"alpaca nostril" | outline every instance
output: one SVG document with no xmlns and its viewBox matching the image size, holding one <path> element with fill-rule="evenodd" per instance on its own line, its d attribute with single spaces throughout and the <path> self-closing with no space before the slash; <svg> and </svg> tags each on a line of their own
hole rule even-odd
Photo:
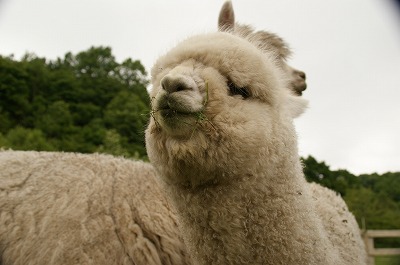
<svg viewBox="0 0 400 265">
<path fill-rule="evenodd" d="M 161 86 L 166 92 L 171 93 L 189 90 L 193 90 L 195 86 L 195 84 L 193 80 L 187 77 L 183 76 L 174 76 L 168 75 L 164 77 L 163 77 L 161 81 Z"/>
<path fill-rule="evenodd" d="M 298 74 L 301 78 L 305 80 L 306 78 L 306 74 L 302 71 L 298 71 Z"/>
<path fill-rule="evenodd" d="M 175 90 L 176 92 L 186 90 L 184 86 L 181 84 L 177 84 L 175 88 Z"/>
</svg>

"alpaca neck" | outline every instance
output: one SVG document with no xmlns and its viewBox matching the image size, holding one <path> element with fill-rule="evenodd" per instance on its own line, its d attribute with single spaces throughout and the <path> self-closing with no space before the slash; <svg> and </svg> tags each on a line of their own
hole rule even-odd
<svg viewBox="0 0 400 265">
<path fill-rule="evenodd" d="M 323 249 L 327 247 L 322 244 L 321 237 L 324 237 L 320 224 L 312 210 L 312 201 L 301 173 L 301 167 L 299 161 L 295 161 L 290 170 L 283 171 L 281 167 L 274 167 L 273 171 L 264 168 L 264 174 L 239 176 L 228 176 L 235 181 L 221 185 L 211 185 L 194 189 L 174 187 L 172 193 L 180 215 L 181 225 L 185 240 L 193 260 L 200 264 L 279 264 L 278 260 L 285 264 L 330 264 L 329 259 Z M 315 248 L 321 248 L 321 254 L 315 257 Z M 293 249 L 298 248 L 297 255 L 293 255 Z"/>
</svg>

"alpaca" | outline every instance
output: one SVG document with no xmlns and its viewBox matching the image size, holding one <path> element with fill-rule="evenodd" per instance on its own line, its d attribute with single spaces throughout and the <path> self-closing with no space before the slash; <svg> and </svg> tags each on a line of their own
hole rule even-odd
<svg viewBox="0 0 400 265">
<path fill-rule="evenodd" d="M 79 263 L 108 264 L 122 264 L 126 263 L 145 264 L 191 264 L 177 224 L 174 208 L 169 204 L 159 184 L 153 168 L 148 164 L 100 155 L 90 155 L 59 153 L 1 151 L 0 159 L 0 264 L 75 264 Z M 108 184 L 113 182 L 119 193 L 112 193 Z M 126 198 L 126 205 L 120 201 Z M 100 254 L 107 250 L 107 255 Z M 112 224 L 109 216 L 113 216 Z M 282 40 L 279 45 L 285 45 Z"/>
<path fill-rule="evenodd" d="M 153 167 L 149 164 L 103 155 L 91 155 L 60 153 L 0 151 L 0 265 L 11 264 L 191 264 L 177 223 L 176 210 L 165 194 Z M 318 185 L 311 185 L 312 200 L 316 204 L 326 230 L 335 245 L 343 244 L 342 238 L 351 238 L 358 233 L 354 220 L 341 199 L 331 192 Z M 215 138 L 219 136 L 209 118 L 201 113 L 197 113 L 196 127 L 201 124 L 202 130 L 208 126 Z M 237 97 L 250 97 L 244 88 L 236 87 L 231 82 L 230 89 Z M 298 115 L 305 104 L 301 99 L 294 101 L 294 115 Z M 357 249 L 350 245 L 347 259 L 356 261 Z M 260 50 L 268 55 L 269 44 L 265 44 Z M 254 45 L 246 36 L 234 34 Z M 206 101 L 202 102 L 208 107 L 216 103 Z M 338 230 L 337 223 L 347 220 L 342 226 Z M 331 207 L 324 207 L 333 201 L 337 202 Z M 357 235 L 353 244 L 359 244 Z M 282 77 L 290 84 L 290 78 Z M 188 94 L 188 100 L 195 94 Z M 198 133 L 195 126 L 192 133 Z M 287 74 L 282 67 L 283 75 Z M 290 101 L 295 99 L 289 96 Z"/>
<path fill-rule="evenodd" d="M 291 94 L 287 75 L 276 58 L 276 48 L 264 46 L 262 50 L 247 39 L 224 31 L 215 33 L 199 35 L 186 39 L 157 60 L 152 69 L 152 118 L 146 131 L 146 145 L 149 157 L 176 208 L 181 231 L 194 264 L 365 264 L 365 252 L 357 225 L 341 199 L 332 192 L 326 193 L 323 187 L 308 184 L 303 175 L 298 153 L 296 135 L 292 120 L 301 114 L 307 105 L 304 99 Z M 326 198 L 335 198 L 334 202 Z"/>
<path fill-rule="evenodd" d="M 121 264 L 162 265 L 191 264 L 177 225 L 175 214 L 157 180 L 153 167 L 147 163 L 112 157 L 108 155 L 10 151 L 0 151 L 0 265 L 34 265 L 47 264 L 52 265 L 93 264 L 100 265 Z"/>
<path fill-rule="evenodd" d="M 221 31 L 225 31 L 246 39 L 263 51 L 269 52 L 274 51 L 276 54 L 278 59 L 278 64 L 286 74 L 290 85 L 289 88 L 297 95 L 301 96 L 303 92 L 307 87 L 306 80 L 306 76 L 304 72 L 296 69 L 287 64 L 287 60 L 291 55 L 291 50 L 285 41 L 277 35 L 267 31 L 256 31 L 249 25 L 240 24 L 235 22 L 235 17 L 233 7 L 231 2 L 227 0 L 221 8 L 218 20 L 218 29 Z"/>
</svg>

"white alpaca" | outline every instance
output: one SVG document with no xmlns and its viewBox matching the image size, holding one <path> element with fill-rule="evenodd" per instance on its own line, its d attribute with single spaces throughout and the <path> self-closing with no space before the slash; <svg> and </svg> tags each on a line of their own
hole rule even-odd
<svg viewBox="0 0 400 265">
<path fill-rule="evenodd" d="M 185 243 L 194 263 L 203 264 L 365 264 L 365 251 L 355 220 L 339 197 L 319 186 L 308 184 L 303 175 L 297 149 L 296 134 L 291 120 L 300 114 L 306 105 L 303 99 L 292 95 L 289 90 L 290 85 L 284 71 L 277 60 L 274 48 L 269 52 L 266 46 L 261 49 L 242 37 L 223 32 L 192 37 L 182 42 L 158 60 L 152 70 L 152 100 L 153 117 L 146 132 L 146 144 L 150 160 L 165 183 L 169 195 L 176 206 Z"/>
<path fill-rule="evenodd" d="M 158 182 L 154 169 L 149 164 L 102 155 L 91 155 L 56 153 L 0 151 L 0 264 L 187 264 L 191 263 L 180 235 L 174 208 L 168 201 Z M 317 185 L 311 185 L 311 190 L 319 212 L 323 221 L 323 228 L 327 231 L 334 245 L 344 245 L 342 238 L 352 237 L 355 241 L 355 245 L 360 244 L 354 220 L 341 199 L 331 192 Z M 214 138 L 225 139 L 231 132 L 217 129 L 207 112 L 197 112 L 195 125 L 190 132 L 194 141 L 188 141 L 186 153 L 192 148 L 194 156 L 199 149 L 210 145 L 209 138 L 201 138 L 201 133 L 207 132 Z M 214 110 L 218 111 L 217 103 L 214 82 L 202 84 L 210 94 L 186 93 L 187 98 L 181 93 L 174 103 L 189 111 L 198 108 L 211 108 L 214 104 Z M 254 94 L 235 86 L 232 81 L 229 85 L 234 98 L 252 96 L 247 99 L 253 101 Z M 349 251 L 341 253 L 342 256 L 348 255 L 347 260 L 357 260 L 357 250 L 350 246 Z M 261 52 L 265 52 L 268 64 L 269 47 L 276 54 L 276 48 L 265 42 L 259 48 Z M 256 47 L 254 39 L 239 33 L 237 24 L 234 35 L 238 35 Z M 175 137 L 170 137 L 166 141 L 170 145 L 176 141 L 176 148 L 180 148 L 182 142 Z M 173 85 L 176 81 L 172 78 L 165 78 L 166 89 L 170 89 L 167 84 Z M 292 104 L 298 114 L 304 104 Z M 242 102 L 234 112 L 238 113 L 246 102 Z M 235 122 L 234 118 L 227 115 L 227 123 Z M 294 80 L 287 76 L 282 78 L 290 83 Z M 237 129 L 248 130 L 237 122 Z M 235 118 L 239 122 L 241 116 L 248 116 L 245 112 Z M 335 207 L 324 207 L 331 202 L 335 202 Z M 217 116 L 212 119 L 223 120 L 225 116 Z M 160 125 L 156 130 L 166 129 L 165 125 Z M 289 101 L 297 102 L 295 97 L 289 97 Z M 172 118 L 172 123 L 181 123 L 185 120 L 176 121 Z M 183 76 L 184 82 L 194 84 Z M 234 154 L 233 160 L 238 160 L 238 154 Z M 210 217 L 216 214 L 211 208 Z M 162 111 L 155 111 L 156 118 Z M 202 224 L 209 220 L 197 220 Z M 281 66 L 283 74 L 289 75 Z M 192 102 L 192 106 L 186 106 L 188 101 Z M 236 105 L 233 100 L 225 102 Z M 258 211 L 249 211 L 250 216 Z M 205 159 L 203 153 L 198 159 Z M 290 89 L 295 89 L 294 85 L 289 85 Z M 244 230 L 251 222 L 250 218 Z M 235 243 L 236 237 L 230 238 Z M 255 209 L 263 207 L 259 204 Z M 340 228 L 336 225 L 341 222 Z"/>
<path fill-rule="evenodd" d="M 44 264 L 55 265 L 90 264 L 103 265 L 120 264 L 161 265 L 190 264 L 190 260 L 180 235 L 175 215 L 155 176 L 154 168 L 147 163 L 97 154 L 90 155 L 67 153 L 0 151 L 0 265 L 40 265 Z"/>
</svg>

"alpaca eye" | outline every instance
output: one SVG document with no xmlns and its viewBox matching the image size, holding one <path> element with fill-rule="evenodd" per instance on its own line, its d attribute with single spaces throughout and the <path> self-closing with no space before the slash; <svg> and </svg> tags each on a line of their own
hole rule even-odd
<svg viewBox="0 0 400 265">
<path fill-rule="evenodd" d="M 245 100 L 246 99 L 251 96 L 247 88 L 243 87 L 239 87 L 235 85 L 232 81 L 228 81 L 227 84 L 229 89 L 229 93 L 231 96 L 238 95 L 242 96 Z"/>
</svg>

